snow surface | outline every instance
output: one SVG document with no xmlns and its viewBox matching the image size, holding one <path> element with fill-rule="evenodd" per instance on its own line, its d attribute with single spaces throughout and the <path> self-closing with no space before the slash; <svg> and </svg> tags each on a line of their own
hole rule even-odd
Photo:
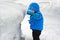
<svg viewBox="0 0 60 40">
<path fill-rule="evenodd" d="M 13 2 L 5 2 L 7 1 L 3 2 L 5 1 L 0 1 L 0 40 L 20 40 L 21 34 L 21 23 L 24 18 L 25 13 L 24 12 L 23 8 L 25 8 L 21 5 L 19 5 Z"/>
<path fill-rule="evenodd" d="M 60 6 L 58 2 L 56 2 L 52 5 L 51 6 L 50 8 L 46 7 L 43 9 L 41 9 L 41 11 L 44 17 L 44 29 L 41 34 L 40 39 L 43 40 L 60 40 Z M 30 24 L 28 23 L 29 17 L 29 15 L 26 15 L 25 18 L 22 23 L 22 27 L 21 25 L 22 29 L 23 35 L 25 35 L 25 40 L 32 40 L 32 30 L 30 30 Z M 47 8 L 47 9 L 46 10 L 46 8 Z"/>
<path fill-rule="evenodd" d="M 21 29 L 22 29 L 22 34 L 23 34 L 23 36 L 25 37 L 25 40 L 32 40 L 32 30 L 30 30 L 30 25 L 28 22 L 30 16 L 28 15 L 25 16 L 25 18 L 24 18 L 24 15 L 25 15 L 24 13 L 24 10 L 23 9 L 25 9 L 22 5 L 19 5 L 15 3 L 10 1 L 8 2 L 6 1 L 6 2 L 2 2 L 0 1 L 0 40 L 20 40 L 20 36 L 21 36 Z M 41 36 L 40 36 L 41 40 L 60 40 L 60 5 L 59 4 L 60 2 L 58 3 L 58 2 L 56 2 L 55 3 L 53 2 L 53 5 L 50 5 L 50 7 L 46 6 L 46 7 L 41 9 L 41 11 L 44 17 L 44 30 L 42 32 Z M 23 20 L 23 18 L 25 19 Z M 21 21 L 23 22 L 21 23 Z M 20 25 L 20 23 L 22 24 Z M 23 21 L 22 20 L 23 20 Z M 21 26 L 21 27 L 20 27 Z"/>
</svg>

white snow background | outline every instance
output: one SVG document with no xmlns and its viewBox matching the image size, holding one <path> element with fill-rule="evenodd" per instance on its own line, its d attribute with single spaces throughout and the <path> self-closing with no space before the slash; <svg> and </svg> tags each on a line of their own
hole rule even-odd
<svg viewBox="0 0 60 40">
<path fill-rule="evenodd" d="M 40 0 L 18 0 L 18 1 L 14 1 L 19 4 L 19 5 L 20 3 L 26 6 L 25 7 L 27 9 L 28 6 L 31 2 L 35 1 L 35 2 L 39 3 L 40 6 L 41 7 L 41 11 L 44 17 L 44 30 L 42 31 L 42 33 L 40 37 L 41 38 L 41 40 L 60 40 L 60 1 L 59 0 L 46 0 L 44 1 L 44 0 L 42 0 L 40 1 Z M 29 15 L 26 15 L 23 21 L 22 22 L 21 24 L 22 33 L 25 38 L 25 40 L 32 40 L 32 30 L 30 30 L 30 25 L 29 25 L 28 20 L 29 20 Z M 15 13 L 16 9 L 12 11 L 12 12 L 9 17 L 12 16 L 13 17 L 14 16 L 15 19 L 16 19 L 15 16 L 16 14 L 13 15 L 12 13 Z M 3 14 L 0 14 L 3 15 L 3 19 L 2 20 L 5 22 L 5 20 L 3 20 L 3 19 L 8 18 L 8 17 L 6 16 L 7 14 L 5 14 L 5 16 Z M 15 21 L 19 22 L 20 19 L 16 20 Z M 3 24 L 2 21 L 0 20 L 1 22 L 0 23 L 2 23 L 1 26 Z M 21 12 L 18 11 L 19 12 L 17 15 L 20 15 L 19 13 Z M 3 28 L 3 29 L 0 29 L 0 30 L 6 30 Z M 19 26 L 14 24 L 15 26 Z M 9 36 L 12 36 L 13 34 L 12 35 L 9 35 Z M 6 23 L 9 23 L 9 22 L 6 22 Z M 11 26 L 11 25 L 8 25 L 8 26 Z M 9 14 L 10 12 L 8 11 Z M 12 20 L 13 18 L 10 19 Z M 13 24 L 12 22 L 10 22 L 11 23 Z M 2 10 L 0 10 L 1 12 Z M 4 27 L 5 25 L 3 25 Z M 13 29 L 11 28 L 14 31 Z M 1 9 L 1 7 L 0 8 Z M 26 7 L 27 6 L 27 7 Z M 10 7 L 11 8 L 11 7 Z M 9 10 L 9 9 L 8 9 Z M 12 15 L 11 14 L 12 14 Z M 0 16 L 1 17 L 1 16 Z M 6 20 L 7 20 L 7 19 Z M 13 20 L 14 21 L 14 20 Z M 21 22 L 21 21 L 20 21 Z M 6 27 L 5 27 L 6 28 Z M 7 27 L 8 28 L 8 27 Z M 8 30 L 8 29 L 7 29 Z M 2 32 L 3 33 L 3 32 Z M 1 33 L 0 33 L 1 34 Z M 1 36 L 1 35 L 0 35 Z M 3 35 L 4 36 L 4 35 Z M 7 36 L 8 37 L 8 36 Z M 2 40 L 3 40 L 3 39 Z M 8 40 L 8 39 L 7 40 Z"/>
</svg>

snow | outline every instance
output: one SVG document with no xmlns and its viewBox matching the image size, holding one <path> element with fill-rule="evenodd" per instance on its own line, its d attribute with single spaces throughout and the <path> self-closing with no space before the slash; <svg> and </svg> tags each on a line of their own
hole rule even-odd
<svg viewBox="0 0 60 40">
<path fill-rule="evenodd" d="M 60 40 L 60 5 L 57 5 L 60 3 L 55 2 L 54 5 L 49 8 L 50 7 L 46 7 L 45 9 L 41 9 L 41 11 L 44 17 L 44 29 L 41 34 L 40 39 L 43 40 Z M 24 21 L 22 23 L 22 27 L 21 25 L 22 29 L 23 35 L 25 35 L 25 39 L 28 40 L 32 40 L 32 29 L 31 31 L 30 26 L 28 22 L 29 18 L 29 15 L 26 15 Z M 56 5 L 55 6 L 55 4 L 56 4 Z M 48 9 L 46 9 L 46 8 L 47 8 Z"/>
<path fill-rule="evenodd" d="M 24 12 L 23 8 L 25 8 L 23 6 L 13 2 L 9 2 L 5 1 L 6 2 L 2 1 L 2 3 L 0 0 L 0 40 L 20 40 L 21 34 L 21 22 L 24 18 L 25 13 Z"/>
<path fill-rule="evenodd" d="M 20 40 L 20 37 L 21 35 L 24 37 L 25 37 L 25 40 L 32 40 L 32 30 L 30 29 L 30 25 L 28 21 L 30 16 L 29 15 L 25 15 L 25 12 L 24 12 L 25 10 L 24 9 L 26 9 L 26 7 L 23 7 L 22 5 L 20 5 L 18 3 L 14 3 L 13 0 L 8 2 L 6 1 L 6 2 L 4 2 L 3 1 L 1 2 L 1 0 L 0 0 L 0 40 Z M 51 5 L 45 6 L 45 3 L 44 6 L 41 5 L 41 11 L 44 17 L 44 30 L 42 31 L 40 38 L 41 40 L 60 40 L 60 5 L 59 4 L 60 2 L 51 2 Z M 26 6 L 30 1 L 26 3 Z M 22 0 L 23 4 L 25 4 L 25 2 L 23 2 Z M 24 16 L 26 17 L 24 18 Z M 21 32 L 22 32 L 22 35 Z M 39 2 L 37 1 L 37 2 Z M 23 19 L 25 19 L 23 20 Z M 21 22 L 23 22 L 21 23 Z M 36 0 L 35 0 L 36 1 Z M 21 25 L 20 25 L 21 24 Z"/>
<path fill-rule="evenodd" d="M 17 1 L 15 0 L 0 0 L 0 2 L 5 1 L 12 2 L 13 1 Z"/>
</svg>

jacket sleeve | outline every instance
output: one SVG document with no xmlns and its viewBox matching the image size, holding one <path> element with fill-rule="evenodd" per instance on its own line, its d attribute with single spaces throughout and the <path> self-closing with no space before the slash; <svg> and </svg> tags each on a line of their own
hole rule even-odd
<svg viewBox="0 0 60 40">
<path fill-rule="evenodd" d="M 42 18 L 42 14 L 40 13 L 34 13 L 31 15 L 35 18 L 34 19 L 38 20 Z"/>
<path fill-rule="evenodd" d="M 34 18 L 34 19 L 38 20 L 42 18 L 42 14 L 40 13 L 34 13 L 30 11 L 27 11 L 27 14 L 33 16 Z"/>
<path fill-rule="evenodd" d="M 30 11 L 27 11 L 28 16 L 29 15 L 32 15 L 34 13 Z"/>
</svg>

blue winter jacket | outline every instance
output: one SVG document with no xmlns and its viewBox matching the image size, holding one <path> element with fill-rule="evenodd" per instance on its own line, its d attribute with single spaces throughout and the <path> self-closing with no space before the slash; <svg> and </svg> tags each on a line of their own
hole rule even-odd
<svg viewBox="0 0 60 40">
<path fill-rule="evenodd" d="M 38 30 L 42 31 L 43 29 L 43 17 L 39 9 L 40 9 L 38 4 L 36 3 L 31 3 L 29 6 L 28 11 L 27 9 L 27 14 L 30 15 L 31 15 L 30 18 L 29 22 L 30 24 L 30 28 L 33 30 Z M 35 10 L 37 12 L 35 13 L 31 12 L 30 10 Z"/>
</svg>

